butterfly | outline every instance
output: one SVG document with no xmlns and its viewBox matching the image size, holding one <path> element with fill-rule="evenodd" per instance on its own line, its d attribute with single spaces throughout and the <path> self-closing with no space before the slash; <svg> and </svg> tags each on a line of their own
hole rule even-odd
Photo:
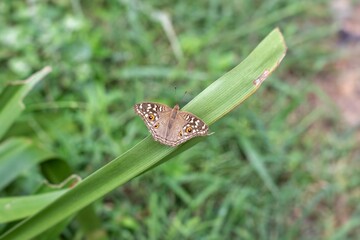
<svg viewBox="0 0 360 240">
<path fill-rule="evenodd" d="M 209 129 L 205 122 L 193 114 L 187 112 L 181 111 L 178 105 L 175 105 L 174 108 L 169 107 L 163 104 L 148 102 L 136 104 L 134 106 L 135 113 L 141 117 L 155 140 L 165 145 L 172 146 L 176 146 L 189 140 L 194 137 L 199 136 L 204 136 L 209 135 L 208 132 Z"/>
</svg>

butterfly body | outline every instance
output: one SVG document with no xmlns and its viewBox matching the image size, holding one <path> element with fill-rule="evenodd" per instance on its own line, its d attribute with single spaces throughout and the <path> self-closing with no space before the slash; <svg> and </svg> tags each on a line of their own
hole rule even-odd
<svg viewBox="0 0 360 240">
<path fill-rule="evenodd" d="M 163 104 L 146 102 L 137 104 L 134 107 L 135 112 L 143 119 L 145 124 L 148 128 L 154 139 L 154 140 L 166 145 L 171 146 L 176 146 L 182 143 L 187 141 L 192 138 L 198 136 L 204 136 L 208 135 L 208 126 L 199 118 L 192 114 L 187 112 L 181 111 L 178 105 L 175 105 L 173 109 Z"/>
</svg>

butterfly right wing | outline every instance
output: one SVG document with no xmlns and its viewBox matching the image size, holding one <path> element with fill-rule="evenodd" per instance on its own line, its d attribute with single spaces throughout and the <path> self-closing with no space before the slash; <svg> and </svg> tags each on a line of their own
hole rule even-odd
<svg viewBox="0 0 360 240">
<path fill-rule="evenodd" d="M 163 104 L 149 102 L 145 102 L 143 103 L 135 104 L 134 107 L 135 113 L 139 115 L 141 117 L 152 134 L 152 135 L 156 134 L 154 130 L 155 130 L 153 126 L 161 120 L 159 115 L 163 115 L 165 113 L 170 113 L 172 109 L 172 108 L 169 107 Z"/>
</svg>

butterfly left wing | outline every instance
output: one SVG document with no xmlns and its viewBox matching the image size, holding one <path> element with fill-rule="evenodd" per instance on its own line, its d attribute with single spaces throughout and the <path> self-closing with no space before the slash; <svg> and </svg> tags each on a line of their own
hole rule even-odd
<svg viewBox="0 0 360 240">
<path fill-rule="evenodd" d="M 145 102 L 143 103 L 136 104 L 135 103 L 134 108 L 135 113 L 139 115 L 143 120 L 150 131 L 153 131 L 152 126 L 158 122 L 162 113 L 171 112 L 172 108 L 162 104 L 149 102 Z"/>
</svg>

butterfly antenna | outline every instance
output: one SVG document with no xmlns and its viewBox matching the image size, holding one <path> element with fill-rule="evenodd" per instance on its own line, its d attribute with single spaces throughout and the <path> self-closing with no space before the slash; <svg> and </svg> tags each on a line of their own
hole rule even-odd
<svg viewBox="0 0 360 240">
<path fill-rule="evenodd" d="M 183 102 L 188 92 L 186 90 L 180 102 Z"/>
</svg>

